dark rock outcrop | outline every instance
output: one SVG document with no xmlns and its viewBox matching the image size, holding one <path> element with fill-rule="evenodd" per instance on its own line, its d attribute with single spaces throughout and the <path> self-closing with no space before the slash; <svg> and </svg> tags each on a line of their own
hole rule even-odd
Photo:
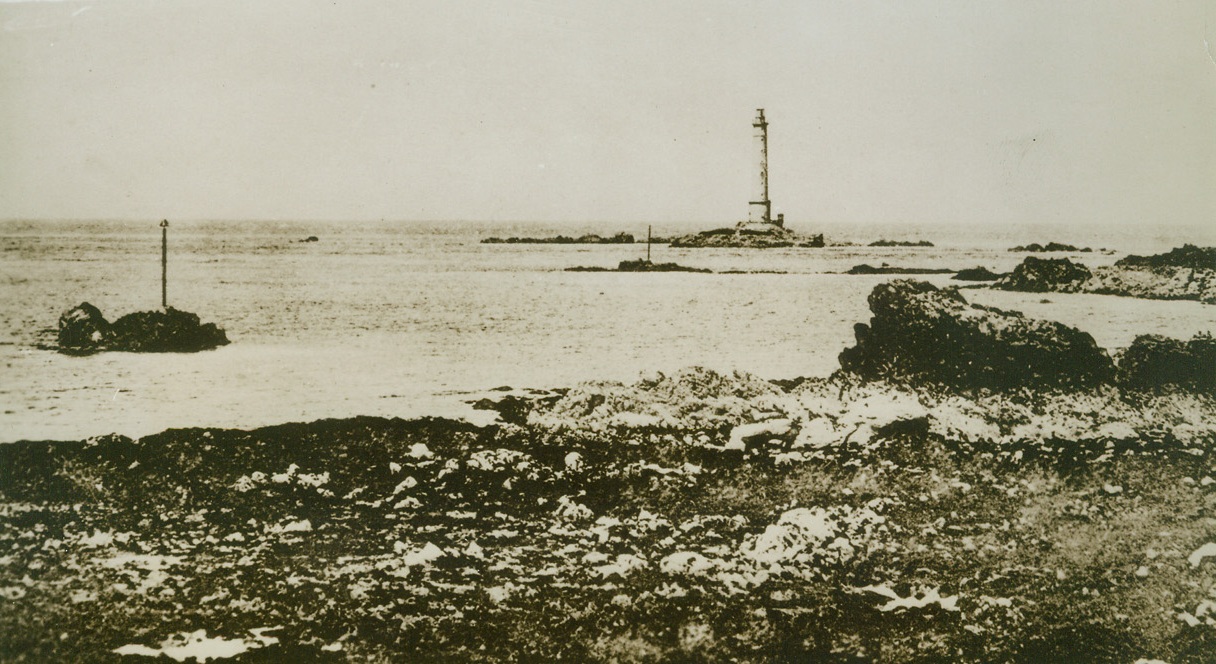
<svg viewBox="0 0 1216 664">
<path fill-rule="evenodd" d="M 984 267 L 976 267 L 958 271 L 952 279 L 964 281 L 994 281 L 1006 276 L 1002 273 L 996 273 Z"/>
<path fill-rule="evenodd" d="M 656 263 L 643 259 L 621 261 L 616 269 L 580 266 L 568 268 L 564 271 L 575 272 L 677 272 L 712 273 L 710 269 L 688 267 L 673 263 Z"/>
<path fill-rule="evenodd" d="M 60 349 L 65 352 L 74 353 L 82 352 L 87 353 L 108 342 L 112 335 L 111 326 L 97 307 L 88 302 L 84 302 L 60 315 L 57 341 Z"/>
<path fill-rule="evenodd" d="M 869 247 L 934 247 L 933 243 L 925 240 L 913 241 L 900 241 L 882 239 L 869 243 Z"/>
<path fill-rule="evenodd" d="M 916 274 L 948 274 L 956 271 L 948 268 L 908 268 L 891 266 L 884 264 L 878 267 L 871 266 L 867 264 L 860 264 L 851 268 L 847 273 L 853 275 Z"/>
<path fill-rule="evenodd" d="M 868 299 L 873 316 L 869 324 L 855 325 L 856 346 L 843 350 L 839 358 L 842 369 L 868 379 L 937 383 L 952 387 L 1001 389 L 1027 387 L 1083 386 L 1106 382 L 1114 376 L 1114 363 L 1090 335 L 1057 322 L 1029 319 L 1019 313 L 968 304 L 955 288 L 943 290 L 924 282 L 899 280 L 875 286 Z"/>
<path fill-rule="evenodd" d="M 89 354 L 102 351 L 153 352 L 193 352 L 212 349 L 229 343 L 224 331 L 211 323 L 202 324 L 196 314 L 171 308 L 161 311 L 137 312 L 123 316 L 112 323 L 108 322 L 97 308 L 86 302 L 66 312 L 60 317 L 58 339 L 59 351 L 71 354 Z"/>
<path fill-rule="evenodd" d="M 560 235 L 552 237 L 510 237 L 506 238 L 492 237 L 483 239 L 480 243 L 491 244 L 633 244 L 636 240 L 632 234 L 622 232 L 608 237 L 603 237 L 596 234 L 590 234 L 574 237 Z"/>
<path fill-rule="evenodd" d="M 1067 258 L 1053 259 L 1041 259 L 1030 255 L 1008 275 L 996 283 L 996 287 L 1006 290 L 1029 292 L 1071 292 L 1079 289 L 1082 284 L 1093 275 L 1085 265 L 1074 263 Z"/>
<path fill-rule="evenodd" d="M 1032 252 L 1036 253 L 1045 252 L 1078 252 L 1087 253 L 1093 250 L 1090 248 L 1079 248 L 1073 245 L 1058 243 L 1054 242 L 1050 242 L 1045 245 L 1033 243 L 1027 245 L 1011 247 L 1008 251 L 1013 252 Z"/>
<path fill-rule="evenodd" d="M 1042 259 L 1030 256 L 1010 274 L 996 283 L 995 287 L 1007 290 L 1034 292 L 1078 292 L 1166 300 L 1193 300 L 1216 305 L 1216 248 L 1201 248 L 1189 244 L 1163 254 L 1148 256 L 1129 256 L 1110 266 L 1097 267 L 1092 272 L 1084 266 L 1065 259 Z"/>
<path fill-rule="evenodd" d="M 1118 377 L 1120 382 L 1130 387 L 1147 388 L 1175 385 L 1206 392 L 1216 392 L 1216 340 L 1210 335 L 1197 335 L 1188 342 L 1155 335 L 1143 335 L 1137 337 L 1129 348 L 1124 351 L 1118 364 Z"/>
<path fill-rule="evenodd" d="M 1149 256 L 1130 255 L 1116 262 L 1115 266 L 1124 267 L 1174 267 L 1216 271 L 1216 247 L 1201 248 L 1194 245 L 1186 244 L 1182 247 L 1173 249 L 1167 253 Z"/>
</svg>

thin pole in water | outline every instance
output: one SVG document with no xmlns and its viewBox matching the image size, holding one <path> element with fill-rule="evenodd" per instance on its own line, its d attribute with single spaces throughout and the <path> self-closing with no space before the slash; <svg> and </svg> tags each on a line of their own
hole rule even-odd
<svg viewBox="0 0 1216 664">
<path fill-rule="evenodd" d="M 647 263 L 651 263 L 651 225 L 648 225 L 647 244 L 647 257 L 646 259 Z"/>
<path fill-rule="evenodd" d="M 167 220 L 163 220 L 160 224 L 162 231 L 162 308 L 168 310 L 167 297 L 167 229 L 169 224 Z"/>
</svg>

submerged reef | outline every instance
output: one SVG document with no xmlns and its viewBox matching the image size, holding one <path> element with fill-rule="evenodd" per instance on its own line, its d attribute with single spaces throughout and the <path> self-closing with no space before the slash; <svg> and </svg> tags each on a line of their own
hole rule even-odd
<svg viewBox="0 0 1216 664">
<path fill-rule="evenodd" d="M 102 314 L 98 308 L 87 301 L 65 312 L 60 316 L 57 340 L 59 351 L 68 354 L 82 355 L 105 351 L 152 352 L 193 352 L 212 349 L 230 343 L 224 331 L 211 323 L 202 324 L 198 315 L 172 308 L 161 311 L 137 312 L 125 315 L 111 323 Z"/>
</svg>

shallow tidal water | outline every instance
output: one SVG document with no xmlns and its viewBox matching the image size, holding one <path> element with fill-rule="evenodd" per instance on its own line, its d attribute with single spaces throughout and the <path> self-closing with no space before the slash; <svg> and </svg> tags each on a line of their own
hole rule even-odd
<svg viewBox="0 0 1216 664">
<path fill-rule="evenodd" d="M 839 274 L 858 264 L 1009 270 L 1026 254 L 1006 252 L 1012 245 L 1055 240 L 1112 251 L 1070 255 L 1091 267 L 1110 263 L 1127 253 L 1156 253 L 1187 242 L 1212 244 L 1191 231 L 1154 229 L 1112 237 L 1096 231 L 1046 235 L 1044 229 L 955 230 L 947 227 L 826 228 L 829 242 L 928 238 L 935 248 L 873 248 L 862 246 L 757 251 L 653 248 L 655 260 L 704 268 L 785 274 L 571 273 L 561 270 L 575 265 L 608 266 L 644 255 L 645 245 L 482 245 L 483 236 L 632 232 L 644 238 L 645 230 L 609 224 L 580 227 L 273 222 L 175 223 L 170 228 L 169 303 L 225 328 L 232 345 L 196 355 L 111 353 L 73 358 L 39 347 L 53 342 L 59 313 L 85 300 L 97 305 L 108 318 L 159 307 L 159 230 L 154 222 L 7 222 L 0 227 L 0 443 L 26 439 L 75 439 L 112 432 L 135 437 L 173 427 L 252 427 L 283 422 L 358 415 L 479 417 L 466 403 L 499 386 L 545 389 L 599 379 L 632 380 L 640 374 L 700 365 L 722 370 L 741 369 L 768 378 L 825 375 L 836 369 L 836 354 L 852 342 L 853 324 L 869 320 L 866 296 L 876 283 L 895 277 Z M 1107 296 L 1015 293 L 968 289 L 968 300 L 1061 321 L 1090 332 L 1101 346 L 1117 351 L 1143 332 L 1182 337 L 1216 329 L 1216 307 L 1190 302 L 1157 302 Z M 940 285 L 959 284 L 943 274 L 920 277 Z M 665 235 L 698 228 L 655 228 Z M 319 242 L 298 242 L 313 234 Z"/>
</svg>

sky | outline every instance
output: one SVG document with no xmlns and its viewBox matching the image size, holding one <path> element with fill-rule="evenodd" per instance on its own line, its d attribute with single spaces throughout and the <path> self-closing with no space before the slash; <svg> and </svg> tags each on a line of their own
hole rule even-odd
<svg viewBox="0 0 1216 664">
<path fill-rule="evenodd" d="M 773 206 L 794 227 L 817 223 L 1132 224 L 1216 225 L 1216 6 L 1214 0 L 784 0 L 655 2 L 651 0 L 352 1 L 271 0 L 97 0 L 0 3 L 0 219 L 112 219 L 443 220 L 578 222 L 731 222 L 745 218 L 755 167 L 751 120 L 763 106 L 770 123 L 770 190 Z"/>
</svg>

